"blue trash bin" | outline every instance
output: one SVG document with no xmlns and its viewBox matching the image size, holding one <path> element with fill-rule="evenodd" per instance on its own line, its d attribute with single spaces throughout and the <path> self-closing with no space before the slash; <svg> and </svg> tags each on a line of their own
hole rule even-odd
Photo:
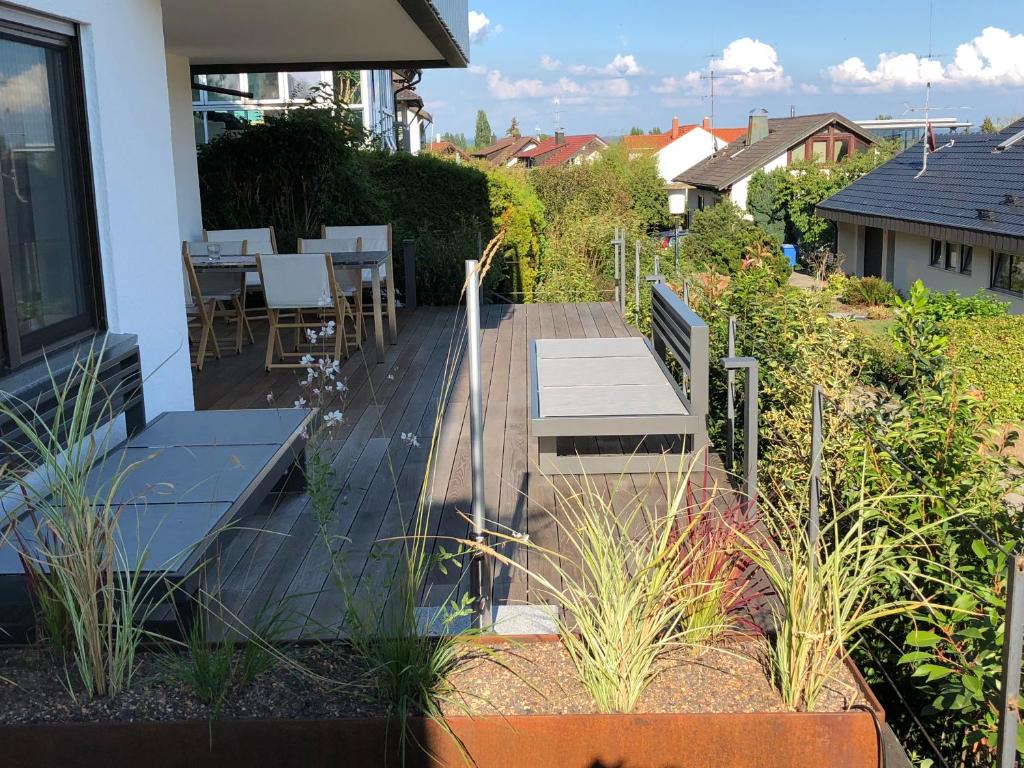
<svg viewBox="0 0 1024 768">
<path fill-rule="evenodd" d="M 795 245 L 791 244 L 783 244 L 782 249 L 783 253 L 787 258 L 791 267 L 796 267 L 797 261 L 797 249 Z"/>
</svg>

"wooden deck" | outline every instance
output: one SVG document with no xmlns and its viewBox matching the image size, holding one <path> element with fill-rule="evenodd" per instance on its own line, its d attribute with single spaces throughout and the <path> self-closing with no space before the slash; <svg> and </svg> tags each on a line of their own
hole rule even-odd
<svg viewBox="0 0 1024 768">
<path fill-rule="evenodd" d="M 437 450 L 436 470 L 430 488 L 432 546 L 440 546 L 447 537 L 466 536 L 470 502 L 468 376 L 462 365 L 447 387 L 445 372 L 452 348 L 462 351 L 461 312 L 455 308 L 426 307 L 399 313 L 399 342 L 388 349 L 384 364 L 376 366 L 356 354 L 343 366 L 341 374 L 350 387 L 342 407 L 346 420 L 331 455 L 340 485 L 329 529 L 339 555 L 335 571 L 346 574 L 347 587 L 378 601 L 397 565 L 384 542 L 406 534 L 414 513 L 428 461 L 430 439 L 439 403 L 447 395 Z M 486 504 L 490 525 L 527 535 L 534 544 L 559 550 L 558 531 L 550 514 L 557 514 L 557 487 L 568 488 L 569 479 L 547 479 L 536 471 L 537 441 L 529 436 L 528 342 L 536 338 L 617 337 L 635 335 L 609 303 L 567 305 L 489 305 L 482 311 L 482 375 L 484 380 Z M 332 635 L 340 630 L 345 604 L 331 569 L 331 553 L 318 535 L 318 524 L 306 494 L 286 493 L 271 499 L 224 544 L 219 564 L 221 598 L 230 612 L 247 622 L 285 599 L 295 621 L 293 634 Z M 266 408 L 271 391 L 279 404 L 289 404 L 303 392 L 293 372 L 264 373 L 260 343 L 238 355 L 210 362 L 194 377 L 197 408 Z M 618 502 L 642 493 L 653 503 L 665 503 L 664 480 L 656 475 L 596 476 L 592 480 Z M 500 566 L 492 577 L 495 603 L 543 603 L 545 596 L 523 571 Z M 452 592 L 463 570 L 434 568 L 422 597 L 423 605 L 435 605 Z M 510 554 L 534 571 L 553 578 L 527 548 Z M 402 439 L 403 433 L 417 435 L 419 448 Z"/>
</svg>

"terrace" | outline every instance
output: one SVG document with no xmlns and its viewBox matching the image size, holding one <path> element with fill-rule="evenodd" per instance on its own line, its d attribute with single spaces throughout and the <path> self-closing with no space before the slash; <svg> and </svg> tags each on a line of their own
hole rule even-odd
<svg viewBox="0 0 1024 768">
<path fill-rule="evenodd" d="M 397 559 L 371 556 L 385 542 L 408 534 L 427 467 L 428 441 L 445 387 L 444 373 L 451 349 L 461 359 L 459 332 L 465 316 L 455 307 L 423 307 L 399 311 L 399 336 L 380 366 L 357 352 L 342 367 L 340 376 L 350 388 L 342 406 L 346 421 L 331 452 L 339 483 L 338 514 L 330 523 L 331 535 L 345 538 L 340 554 L 357 590 L 385 581 L 400 566 Z M 485 493 L 488 528 L 525 533 L 533 544 L 560 552 L 557 527 L 548 511 L 557 509 L 555 484 L 567 488 L 567 477 L 549 477 L 537 471 L 538 443 L 529 430 L 528 348 L 537 338 L 576 339 L 639 336 L 610 303 L 583 304 L 493 305 L 483 307 L 481 364 L 483 380 Z M 219 565 L 223 602 L 243 621 L 252 621 L 266 605 L 284 601 L 299 619 L 291 630 L 294 636 L 337 636 L 346 602 L 329 573 L 329 555 L 317 534 L 318 522 L 305 493 L 270 497 L 252 517 L 239 522 L 240 531 L 224 546 Z M 448 394 L 430 491 L 434 547 L 443 546 L 449 537 L 466 538 L 470 529 L 470 428 L 467 366 L 463 363 Z M 294 371 L 264 372 L 262 347 L 246 347 L 243 354 L 209 362 L 193 378 L 198 409 L 266 408 L 268 392 L 278 404 L 289 404 L 306 393 Z M 663 511 L 667 478 L 657 474 L 595 475 L 593 481 L 621 504 L 639 495 Z M 495 606 L 545 603 L 545 596 L 521 570 L 499 565 L 493 575 L 492 600 Z M 434 568 L 425 586 L 421 604 L 431 606 L 453 593 L 459 568 L 443 574 Z M 402 434 L 418 435 L 424 445 L 413 447 L 403 441 Z M 720 461 L 715 455 L 716 478 L 725 483 Z M 526 563 L 527 549 L 508 553 Z"/>
</svg>

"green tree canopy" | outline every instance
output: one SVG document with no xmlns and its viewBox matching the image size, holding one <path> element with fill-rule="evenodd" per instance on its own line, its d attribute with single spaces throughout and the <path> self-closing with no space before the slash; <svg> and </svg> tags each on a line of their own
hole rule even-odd
<svg viewBox="0 0 1024 768">
<path fill-rule="evenodd" d="M 641 127 L 637 126 L 632 126 L 629 131 L 629 135 L 633 136 L 638 135 L 644 135 L 645 131 Z"/>
<path fill-rule="evenodd" d="M 988 134 L 994 134 L 998 132 L 998 129 L 991 117 L 986 116 L 983 121 L 980 127 L 980 132 Z"/>
<path fill-rule="evenodd" d="M 510 125 L 505 134 L 506 136 L 514 138 L 521 138 L 521 131 L 519 125 L 518 119 L 515 117 L 513 117 Z"/>
<path fill-rule="evenodd" d="M 477 113 L 475 129 L 474 145 L 477 149 L 487 146 L 492 143 L 493 132 L 485 111 L 481 109 Z"/>
<path fill-rule="evenodd" d="M 457 133 L 446 132 L 441 134 L 438 140 L 441 141 L 446 141 L 455 145 L 464 150 L 468 149 L 468 141 L 464 133 Z"/>
<path fill-rule="evenodd" d="M 699 268 L 721 274 L 738 274 L 744 267 L 744 263 L 764 267 L 780 275 L 788 273 L 788 264 L 782 254 L 779 240 L 768 235 L 756 224 L 746 218 L 742 209 L 730 200 L 724 200 L 709 208 L 695 213 L 690 228 L 690 234 L 680 242 L 682 254 Z"/>
</svg>

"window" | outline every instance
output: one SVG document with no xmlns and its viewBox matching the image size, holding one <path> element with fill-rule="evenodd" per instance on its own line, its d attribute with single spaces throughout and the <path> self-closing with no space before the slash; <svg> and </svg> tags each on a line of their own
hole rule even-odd
<svg viewBox="0 0 1024 768">
<path fill-rule="evenodd" d="M 955 244 L 947 242 L 945 245 L 945 250 L 944 269 L 953 271 L 957 269 L 958 253 L 957 247 Z"/>
<path fill-rule="evenodd" d="M 228 89 L 236 91 L 243 91 L 242 87 L 241 76 L 237 74 L 211 74 L 205 76 L 205 83 L 209 86 Z M 212 92 L 206 92 L 207 101 L 212 102 L 231 102 L 240 100 L 237 96 Z"/>
<path fill-rule="evenodd" d="M 833 142 L 833 162 L 839 162 L 846 158 L 850 153 L 850 138 L 838 137 Z"/>
<path fill-rule="evenodd" d="M 1019 254 L 993 253 L 993 264 L 991 284 L 993 288 L 1019 294 L 1024 294 L 1024 255 Z"/>
<path fill-rule="evenodd" d="M 699 211 L 703 211 L 705 207 L 705 199 L 703 195 L 697 195 L 697 208 Z"/>
<path fill-rule="evenodd" d="M 4 94 L 0 123 L 0 297 L 3 366 L 11 369 L 40 354 L 43 347 L 69 340 L 97 328 L 100 323 L 100 294 L 90 173 L 86 153 L 85 119 L 77 41 L 73 35 L 7 25 L 0 18 L 0 80 Z"/>
<path fill-rule="evenodd" d="M 814 162 L 818 163 L 826 161 L 828 158 L 828 141 L 823 139 L 813 141 L 811 145 L 811 158 Z"/>
<path fill-rule="evenodd" d="M 247 90 L 252 93 L 252 99 L 257 100 L 281 100 L 281 94 L 279 78 L 278 73 L 251 73 L 247 75 Z"/>
<path fill-rule="evenodd" d="M 930 254 L 929 265 L 936 267 L 940 265 L 943 249 L 943 245 L 942 241 L 932 240 L 931 245 L 931 250 Z"/>
<path fill-rule="evenodd" d="M 964 245 L 965 246 L 961 246 L 961 255 L 959 268 L 960 274 L 970 275 L 971 273 L 973 258 L 973 247 Z"/>
</svg>

